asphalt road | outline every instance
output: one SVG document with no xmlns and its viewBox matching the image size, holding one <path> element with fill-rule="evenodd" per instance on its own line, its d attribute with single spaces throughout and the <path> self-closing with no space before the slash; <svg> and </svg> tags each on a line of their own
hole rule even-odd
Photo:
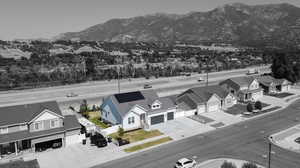
<svg viewBox="0 0 300 168">
<path fill-rule="evenodd" d="M 97 166 L 94 168 L 172 168 L 177 160 L 183 157 L 191 157 L 196 156 L 198 162 L 213 158 L 226 157 L 242 159 L 256 162 L 262 165 L 266 165 L 268 159 L 263 156 L 268 154 L 268 145 L 267 136 L 286 128 L 300 123 L 300 121 L 296 119 L 300 117 L 300 100 L 287 108 L 278 112 L 258 118 L 224 128 L 219 129 L 215 131 L 166 144 L 148 151 L 142 152 Z M 271 160 L 271 168 L 300 168 L 300 155 L 272 145 L 273 150 Z"/>
<path fill-rule="evenodd" d="M 71 106 L 78 106 L 83 99 L 87 99 L 90 104 L 97 104 L 101 102 L 102 97 L 119 92 L 116 79 L 111 81 L 99 81 L 77 84 L 62 86 L 43 88 L 16 91 L 14 90 L 10 91 L 6 91 L 0 92 L 0 106 L 14 105 L 19 104 L 30 103 L 44 101 L 55 100 L 59 102 L 61 107 L 64 108 Z M 171 94 L 175 91 L 181 91 L 195 85 L 204 85 L 205 82 L 200 83 L 196 80 L 200 77 L 206 79 L 206 74 L 194 74 L 189 77 L 182 76 L 174 77 L 153 79 L 147 80 L 143 78 L 129 80 L 121 80 L 121 92 L 125 92 L 143 89 L 143 85 L 147 83 L 152 85 L 154 90 L 156 90 L 159 92 L 167 92 Z M 232 77 L 245 75 L 248 69 L 236 69 L 238 70 L 225 71 L 209 73 L 209 83 L 212 84 L 216 83 L 219 81 Z M 262 72 L 268 72 L 269 70 L 266 65 L 262 67 L 258 67 Z M 74 93 L 79 95 L 76 97 L 69 97 L 65 96 L 70 93 Z"/>
</svg>

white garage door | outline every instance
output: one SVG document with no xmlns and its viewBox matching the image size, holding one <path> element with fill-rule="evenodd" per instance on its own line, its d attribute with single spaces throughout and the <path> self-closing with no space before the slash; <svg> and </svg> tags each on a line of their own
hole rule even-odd
<svg viewBox="0 0 300 168">
<path fill-rule="evenodd" d="M 78 134 L 74 135 L 66 136 L 65 141 L 66 139 L 66 146 L 72 145 L 75 144 L 81 143 L 84 138 L 85 138 L 85 134 L 81 134 L 79 135 Z"/>
<path fill-rule="evenodd" d="M 262 95 L 262 92 L 256 92 L 258 93 L 253 93 L 252 96 L 253 99 L 255 100 L 259 99 Z"/>
<path fill-rule="evenodd" d="M 191 116 L 195 114 L 196 110 L 188 110 L 190 111 L 185 111 L 185 116 Z"/>
<path fill-rule="evenodd" d="M 180 111 L 175 113 L 175 118 L 184 117 L 185 113 L 184 111 Z"/>
<path fill-rule="evenodd" d="M 212 112 L 220 110 L 219 109 L 219 104 L 211 104 L 209 105 L 208 106 L 208 112 Z"/>
<path fill-rule="evenodd" d="M 282 86 L 282 90 L 280 91 L 284 92 L 289 90 L 289 86 L 287 84 L 286 86 Z"/>
<path fill-rule="evenodd" d="M 200 105 L 202 106 L 198 106 L 198 114 L 206 112 L 205 111 L 205 105 Z"/>
</svg>

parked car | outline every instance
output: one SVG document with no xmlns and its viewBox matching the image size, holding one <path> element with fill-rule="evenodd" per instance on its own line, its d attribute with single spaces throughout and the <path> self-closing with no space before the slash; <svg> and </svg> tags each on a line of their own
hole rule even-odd
<svg viewBox="0 0 300 168">
<path fill-rule="evenodd" d="M 69 93 L 65 96 L 70 97 L 77 97 L 79 95 L 77 94 L 76 94 L 72 92 L 70 93 Z"/>
<path fill-rule="evenodd" d="M 117 144 L 115 145 L 122 146 L 130 143 L 128 140 L 120 138 L 117 138 L 115 142 Z"/>
<path fill-rule="evenodd" d="M 144 87 L 144 89 L 149 89 L 153 87 L 149 84 L 145 84 Z"/>
<path fill-rule="evenodd" d="M 181 158 L 183 159 L 179 159 L 176 163 L 174 167 L 177 168 L 193 168 L 197 164 L 195 160 L 186 158 Z"/>
<path fill-rule="evenodd" d="M 91 143 L 92 144 L 96 145 L 98 147 L 103 147 L 107 146 L 107 142 L 106 138 L 102 135 L 98 133 L 94 134 L 96 135 L 93 135 L 90 137 Z"/>
</svg>

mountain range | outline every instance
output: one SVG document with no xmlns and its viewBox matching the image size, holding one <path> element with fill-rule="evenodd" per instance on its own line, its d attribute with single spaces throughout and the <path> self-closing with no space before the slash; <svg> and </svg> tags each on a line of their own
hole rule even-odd
<svg viewBox="0 0 300 168">
<path fill-rule="evenodd" d="M 88 28 L 79 32 L 70 32 L 61 34 L 55 39 L 64 40 L 78 39 L 88 41 L 128 42 L 134 42 L 138 41 L 149 42 L 166 42 L 170 43 L 179 42 L 215 42 L 230 43 L 240 45 L 294 45 L 300 43 L 300 8 L 286 3 L 278 4 L 271 4 L 250 6 L 240 3 L 234 3 L 222 6 L 206 12 L 193 12 L 181 15 L 160 13 L 156 14 L 123 19 L 112 19 L 105 22 Z"/>
</svg>

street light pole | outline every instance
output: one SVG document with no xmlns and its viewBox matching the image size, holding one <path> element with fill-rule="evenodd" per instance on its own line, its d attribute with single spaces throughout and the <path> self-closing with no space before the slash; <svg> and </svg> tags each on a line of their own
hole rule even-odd
<svg viewBox="0 0 300 168">
<path fill-rule="evenodd" d="M 269 151 L 268 164 L 268 168 L 271 168 L 271 149 L 272 145 L 270 141 L 269 143 Z"/>
<path fill-rule="evenodd" d="M 120 93 L 120 67 L 118 67 L 118 93 Z"/>
</svg>

